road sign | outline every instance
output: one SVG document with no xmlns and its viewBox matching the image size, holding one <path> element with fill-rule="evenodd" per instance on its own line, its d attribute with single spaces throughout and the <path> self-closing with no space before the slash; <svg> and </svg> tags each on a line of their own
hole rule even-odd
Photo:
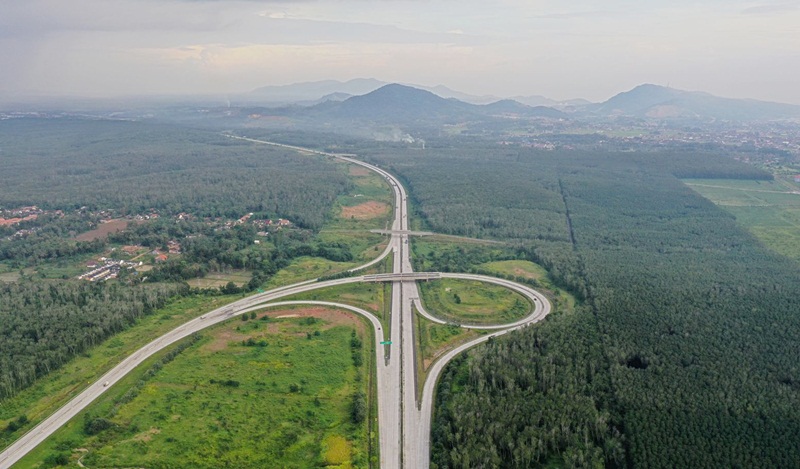
<svg viewBox="0 0 800 469">
<path fill-rule="evenodd" d="M 383 341 L 379 343 L 382 345 L 390 345 L 393 343 L 390 341 Z"/>
</svg>

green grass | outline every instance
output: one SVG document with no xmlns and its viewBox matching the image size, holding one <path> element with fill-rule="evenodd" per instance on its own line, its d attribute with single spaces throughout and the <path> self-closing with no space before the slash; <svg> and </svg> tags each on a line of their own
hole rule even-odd
<svg viewBox="0 0 800 469">
<path fill-rule="evenodd" d="M 520 294 L 500 286 L 477 281 L 454 279 L 442 279 L 426 282 L 419 282 L 421 296 L 427 311 L 432 314 L 447 321 L 459 324 L 487 325 L 508 323 L 520 319 L 530 313 L 532 304 Z"/>
<path fill-rule="evenodd" d="M 418 367 L 421 371 L 426 372 L 435 359 L 442 354 L 458 345 L 482 334 L 484 332 L 479 332 L 473 329 L 464 329 L 452 324 L 444 325 L 434 323 L 417 313 L 415 315 L 418 352 Z"/>
<path fill-rule="evenodd" d="M 227 272 L 215 272 L 207 274 L 205 277 L 190 280 L 187 282 L 191 287 L 204 288 L 216 288 L 224 286 L 230 282 L 232 282 L 237 286 L 241 286 L 247 284 L 252 277 L 252 272 L 245 270 L 233 269 Z"/>
<path fill-rule="evenodd" d="M 266 288 L 273 288 L 294 283 L 312 279 L 331 274 L 343 271 L 356 265 L 354 262 L 346 263 L 334 262 L 326 259 L 315 257 L 301 257 L 293 260 L 289 266 L 281 270 L 272 277 L 267 284 Z"/>
<path fill-rule="evenodd" d="M 108 339 L 87 353 L 72 360 L 60 369 L 38 380 L 30 387 L 22 391 L 14 397 L 3 400 L 0 404 L 0 427 L 4 427 L 12 420 L 23 414 L 29 418 L 31 423 L 19 431 L 12 434 L 0 431 L 0 444 L 4 447 L 69 400 L 130 354 L 153 339 L 191 319 L 231 301 L 236 297 L 227 296 L 213 297 L 198 296 L 181 298 L 153 314 L 139 320 L 137 324 L 127 330 Z"/>
<path fill-rule="evenodd" d="M 205 337 L 168 363 L 146 382 L 137 396 L 110 413 L 114 399 L 133 385 L 151 365 L 140 367 L 121 385 L 117 385 L 84 413 L 109 419 L 115 426 L 94 436 L 86 436 L 83 431 L 84 416 L 78 416 L 21 463 L 27 468 L 53 453 L 66 452 L 77 458 L 72 448 L 89 448 L 82 462 L 89 467 L 189 467 L 202 468 L 319 467 L 337 463 L 342 467 L 368 467 L 370 446 L 369 419 L 358 425 L 351 423 L 350 410 L 353 395 L 357 390 L 368 394 L 370 362 L 373 348 L 367 326 L 357 316 L 346 313 L 320 319 L 309 317 L 273 319 L 281 315 L 290 315 L 298 310 L 270 311 L 268 321 L 235 319 L 205 332 Z M 356 330 L 364 346 L 356 352 L 366 361 L 357 368 L 352 359 L 351 334 Z M 237 381 L 237 386 L 221 384 L 230 380 Z M 253 338 L 254 346 L 243 344 Z M 371 444 L 377 448 L 377 437 Z"/>
<path fill-rule="evenodd" d="M 800 187 L 791 180 L 779 178 L 773 181 L 711 180 L 692 179 L 683 181 L 690 187 L 736 217 L 737 221 L 768 247 L 781 254 L 800 261 L 800 193 L 793 193 L 800 191 Z"/>
<path fill-rule="evenodd" d="M 322 241 L 328 243 L 341 243 L 347 245 L 353 255 L 354 262 L 359 264 L 368 262 L 378 256 L 385 248 L 388 243 L 389 237 L 384 235 L 375 234 L 365 230 L 348 230 L 344 231 L 326 230 L 319 233 L 318 237 Z"/>
<path fill-rule="evenodd" d="M 511 275 L 529 280 L 535 280 L 541 282 L 548 280 L 547 271 L 542 267 L 532 262 L 523 260 L 508 260 L 504 261 L 497 261 L 481 264 L 480 267 L 500 274 Z"/>
<path fill-rule="evenodd" d="M 517 281 L 524 280 L 535 282 L 535 288 L 537 288 L 549 296 L 553 303 L 554 310 L 566 312 L 570 312 L 574 310 L 577 301 L 575 297 L 569 293 L 560 289 L 554 285 L 546 270 L 541 266 L 532 262 L 523 260 L 508 260 L 504 261 L 498 261 L 481 264 L 479 267 L 484 270 L 504 276 L 513 276 Z"/>
<path fill-rule="evenodd" d="M 378 283 L 355 283 L 335 286 L 303 293 L 285 298 L 280 301 L 300 301 L 304 300 L 337 302 L 361 308 L 373 313 L 382 322 L 385 333 L 389 333 L 388 329 L 391 298 L 391 283 L 386 282 Z"/>
<path fill-rule="evenodd" d="M 416 354 L 416 368 L 418 388 L 417 389 L 418 397 L 420 397 L 431 365 L 443 354 L 461 344 L 486 333 L 486 331 L 471 329 L 465 329 L 452 324 L 444 325 L 434 323 L 419 314 L 414 308 L 414 327 Z"/>
</svg>

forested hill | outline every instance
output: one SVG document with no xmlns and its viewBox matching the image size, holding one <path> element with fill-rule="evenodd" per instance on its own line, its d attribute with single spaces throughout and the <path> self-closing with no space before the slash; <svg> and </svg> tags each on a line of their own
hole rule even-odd
<svg viewBox="0 0 800 469">
<path fill-rule="evenodd" d="M 529 467 L 551 463 L 573 467 L 795 467 L 800 457 L 796 443 L 800 438 L 800 371 L 796 345 L 800 339 L 800 267 L 764 248 L 730 216 L 682 184 L 675 173 L 764 178 L 764 173 L 715 155 L 567 153 L 492 148 L 485 152 L 456 149 L 404 154 L 387 152 L 376 158 L 408 180 L 420 211 L 434 230 L 467 235 L 517 239 L 521 255 L 546 265 L 559 282 L 586 300 L 573 315 L 555 314 L 542 324 L 502 338 L 472 352 L 469 360 L 449 367 L 442 381 L 433 434 L 433 462 L 439 467 Z"/>
</svg>

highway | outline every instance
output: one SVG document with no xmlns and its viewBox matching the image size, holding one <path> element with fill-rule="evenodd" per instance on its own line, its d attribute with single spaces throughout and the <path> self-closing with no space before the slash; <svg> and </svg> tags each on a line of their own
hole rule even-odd
<svg viewBox="0 0 800 469">
<path fill-rule="evenodd" d="M 229 136 L 238 139 L 331 157 L 364 167 L 384 177 L 389 183 L 395 195 L 395 209 L 388 246 L 377 258 L 349 271 L 356 272 L 367 268 L 393 254 L 393 273 L 389 274 L 350 277 L 320 282 L 314 279 L 252 295 L 217 309 L 183 324 L 140 348 L 0 453 L 0 469 L 9 468 L 149 357 L 183 338 L 238 315 L 265 308 L 301 304 L 313 304 L 347 309 L 368 318 L 374 329 L 376 346 L 379 447 L 381 468 L 429 468 L 431 410 L 436 381 L 444 366 L 459 353 L 489 339 L 543 319 L 550 311 L 550 304 L 545 296 L 528 287 L 509 281 L 480 275 L 413 271 L 409 249 L 409 231 L 407 213 L 407 195 L 400 181 L 384 170 L 346 155 L 334 154 L 242 137 Z M 461 325 L 465 327 L 496 331 L 464 344 L 440 357 L 433 365 L 424 384 L 421 402 L 417 398 L 419 386 L 416 369 L 413 306 L 426 318 L 439 323 L 445 323 L 423 309 L 415 280 L 441 277 L 484 281 L 509 288 L 526 296 L 533 305 L 533 314 L 511 324 L 489 326 Z M 367 311 L 340 303 L 319 301 L 289 302 L 274 301 L 296 294 L 343 284 L 376 281 L 392 281 L 391 311 L 388 331 L 383 330 L 377 318 Z M 380 346 L 379 342 L 388 339 L 392 346 Z"/>
</svg>

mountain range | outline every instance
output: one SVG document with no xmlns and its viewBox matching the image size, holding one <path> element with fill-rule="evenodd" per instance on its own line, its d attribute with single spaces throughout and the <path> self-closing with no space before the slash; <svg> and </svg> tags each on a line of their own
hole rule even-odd
<svg viewBox="0 0 800 469">
<path fill-rule="evenodd" d="M 500 99 L 488 96 L 478 97 L 467 95 L 439 86 L 427 90 L 413 86 L 397 84 L 386 84 L 376 79 L 357 79 L 344 82 L 330 80 L 260 88 L 250 93 L 272 102 L 274 106 L 283 103 L 282 109 L 271 109 L 268 113 L 329 120 L 334 119 L 363 120 L 393 123 L 459 121 L 466 119 L 491 118 L 615 118 L 623 116 L 648 120 L 725 121 L 750 121 L 800 118 L 800 106 L 752 100 L 723 98 L 700 92 L 686 91 L 650 84 L 644 84 L 617 95 L 602 103 L 593 103 L 583 100 L 556 102 L 540 96 L 518 97 L 514 99 Z"/>
<path fill-rule="evenodd" d="M 364 95 L 385 86 L 393 83 L 381 81 L 373 78 L 357 78 L 345 82 L 333 80 L 328 80 L 261 87 L 239 96 L 237 100 L 253 104 L 260 103 L 314 105 L 327 100 L 341 100 L 342 95 L 348 96 Z M 442 85 L 430 87 L 416 84 L 404 84 L 414 88 L 431 92 L 442 98 L 453 98 L 471 104 L 490 104 L 504 99 L 491 95 L 478 96 L 454 90 Z M 517 96 L 509 98 L 530 106 L 543 106 L 558 107 L 563 106 L 589 104 L 589 101 L 578 99 L 561 102 L 537 95 L 530 96 Z"/>
<path fill-rule="evenodd" d="M 463 120 L 468 117 L 474 118 L 485 117 L 534 117 L 563 118 L 567 115 L 555 109 L 541 106 L 531 107 L 512 100 L 503 100 L 488 104 L 472 104 L 452 98 L 447 99 L 431 92 L 400 84 L 388 84 L 364 95 L 354 96 L 340 102 L 326 102 L 313 107 L 309 110 L 318 112 L 326 117 L 340 119 L 364 119 L 374 121 L 391 121 L 395 122 Z"/>
</svg>

